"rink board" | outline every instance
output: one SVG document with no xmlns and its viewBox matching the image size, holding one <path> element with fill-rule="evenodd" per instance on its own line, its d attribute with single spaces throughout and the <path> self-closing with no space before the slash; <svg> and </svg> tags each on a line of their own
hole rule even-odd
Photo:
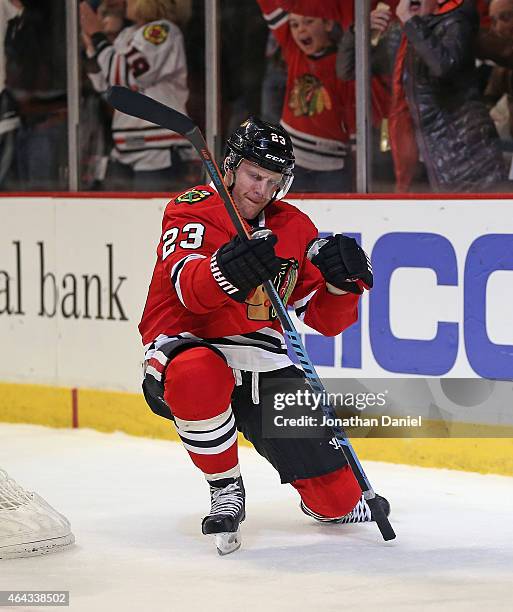
<svg viewBox="0 0 513 612">
<path fill-rule="evenodd" d="M 9 197 L 0 199 L 0 337 L 0 420 L 37 423 L 66 427 L 75 425 L 109 431 L 117 429 L 138 435 L 174 438 L 167 423 L 152 416 L 139 395 L 142 353 L 137 328 L 151 274 L 166 198 L 131 198 Z M 436 200 L 297 199 L 291 201 L 311 216 L 321 232 L 341 232 L 355 236 L 372 258 L 376 281 L 373 291 L 362 300 L 359 323 L 337 338 L 324 338 L 300 325 L 307 348 L 322 377 L 381 377 L 428 376 L 513 378 L 513 201 L 492 199 Z M 355 441 L 363 456 L 375 459 L 513 474 L 511 440 L 387 440 Z"/>
<path fill-rule="evenodd" d="M 141 394 L 84 389 L 77 390 L 35 385 L 0 383 L 0 421 L 15 423 L 32 423 L 61 428 L 90 428 L 105 432 L 121 431 L 132 435 L 178 441 L 176 431 L 169 421 L 155 416 L 148 408 Z M 484 473 L 489 473 L 513 476 L 513 438 L 496 438 L 410 439 L 388 438 L 384 439 L 353 439 L 353 445 L 361 459 L 433 467 L 438 467 Z M 239 433 L 239 442 L 246 446 L 250 445 Z"/>
</svg>

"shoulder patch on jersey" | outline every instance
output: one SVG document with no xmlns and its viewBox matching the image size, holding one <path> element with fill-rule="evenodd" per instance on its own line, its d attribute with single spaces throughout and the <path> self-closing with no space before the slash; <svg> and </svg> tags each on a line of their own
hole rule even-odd
<svg viewBox="0 0 513 612">
<path fill-rule="evenodd" d="M 194 204 L 205 200 L 214 194 L 210 191 L 201 189 L 191 189 L 181 194 L 175 199 L 175 203 L 179 204 L 180 203 Z"/>
<path fill-rule="evenodd" d="M 145 27 L 143 31 L 143 38 L 153 44 L 158 45 L 162 44 L 166 39 L 169 33 L 169 27 L 164 23 L 154 23 Z"/>
</svg>

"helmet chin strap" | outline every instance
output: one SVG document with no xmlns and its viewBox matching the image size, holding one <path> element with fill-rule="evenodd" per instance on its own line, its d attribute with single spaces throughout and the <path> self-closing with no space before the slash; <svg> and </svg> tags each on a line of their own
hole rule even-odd
<svg viewBox="0 0 513 612">
<path fill-rule="evenodd" d="M 226 158 L 223 163 L 225 173 L 224 175 L 224 179 L 229 171 L 233 174 L 233 179 L 230 185 L 226 185 L 227 189 L 231 196 L 235 183 L 236 177 L 235 169 L 234 168 L 230 168 L 227 163 L 227 158 Z"/>
</svg>

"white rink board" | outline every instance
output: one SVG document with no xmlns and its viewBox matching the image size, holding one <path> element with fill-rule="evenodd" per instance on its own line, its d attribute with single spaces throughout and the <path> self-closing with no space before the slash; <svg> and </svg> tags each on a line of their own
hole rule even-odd
<svg viewBox="0 0 513 612">
<path fill-rule="evenodd" d="M 363 248 L 372 255 L 377 284 L 370 297 L 363 298 L 361 328 L 353 330 L 351 340 L 323 340 L 310 331 L 305 341 L 322 376 L 400 377 L 411 374 L 462 377 L 513 375 L 513 201 L 483 200 L 416 201 L 386 200 L 301 200 L 292 202 L 312 217 L 321 232 L 359 233 Z M 139 391 L 142 350 L 137 329 L 152 271 L 165 199 L 43 198 L 0 198 L 0 335 L 2 342 L 0 357 L 0 380 L 130 391 Z M 86 310 L 84 276 L 90 284 L 88 314 Z M 101 281 L 101 308 L 99 312 L 95 286 Z M 436 338 L 440 323 L 448 336 Z M 383 316 L 388 317 L 389 332 L 383 324 Z M 59 296 L 54 300 L 54 277 Z M 391 282 L 383 284 L 387 269 Z"/>
<path fill-rule="evenodd" d="M 21 285 L 23 314 L 0 315 L 0 328 L 4 350 L 0 357 L 0 380 L 135 391 L 139 388 L 140 376 L 141 348 L 137 325 L 143 308 L 155 255 L 155 247 L 159 237 L 161 217 L 165 204 L 163 200 L 120 199 L 116 200 L 47 198 L 27 199 L 8 198 L 0 201 L 0 208 L 3 221 L 0 231 L 0 270 L 8 270 L 16 293 L 16 254 L 13 241 L 21 242 Z M 69 278 L 64 290 L 62 284 L 66 274 L 73 274 L 78 281 L 77 288 L 79 318 L 65 317 L 58 310 L 55 316 L 41 316 L 41 242 L 44 243 L 44 273 L 53 272 L 59 286 L 60 300 L 73 289 Z M 90 318 L 85 319 L 83 275 L 97 275 L 102 283 L 101 320 L 97 318 L 96 288 L 91 291 Z M 116 289 L 120 277 L 125 277 L 117 293 L 122 313 L 114 298 L 109 299 L 109 244 L 112 244 L 112 294 Z M 45 284 L 44 308 L 51 314 L 54 306 L 52 280 L 49 276 Z M 72 309 L 71 299 L 64 304 L 67 313 Z M 5 303 L 4 295 L 0 294 L 0 311 Z M 5 282 L 0 273 L 0 283 Z"/>
</svg>

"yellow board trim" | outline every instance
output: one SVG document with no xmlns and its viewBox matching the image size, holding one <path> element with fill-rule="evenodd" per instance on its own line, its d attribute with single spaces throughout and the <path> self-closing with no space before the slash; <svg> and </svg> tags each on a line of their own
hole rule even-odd
<svg viewBox="0 0 513 612">
<path fill-rule="evenodd" d="M 15 423 L 28 423 L 41 424 L 56 427 L 72 427 L 71 391 L 65 388 L 26 384 L 12 384 L 0 383 L 0 421 Z"/>
<path fill-rule="evenodd" d="M 356 439 L 351 440 L 360 459 L 385 462 L 513 476 L 513 438 L 414 438 Z M 137 436 L 172 440 L 177 441 L 178 437 L 172 423 L 156 416 L 150 411 L 141 394 L 85 389 L 78 389 L 76 393 L 75 424 L 81 428 L 90 428 L 105 432 L 120 431 Z M 74 406 L 72 389 L 39 385 L 0 383 L 0 422 L 37 424 L 65 428 L 74 426 Z M 250 446 L 240 435 L 240 443 Z"/>
</svg>

